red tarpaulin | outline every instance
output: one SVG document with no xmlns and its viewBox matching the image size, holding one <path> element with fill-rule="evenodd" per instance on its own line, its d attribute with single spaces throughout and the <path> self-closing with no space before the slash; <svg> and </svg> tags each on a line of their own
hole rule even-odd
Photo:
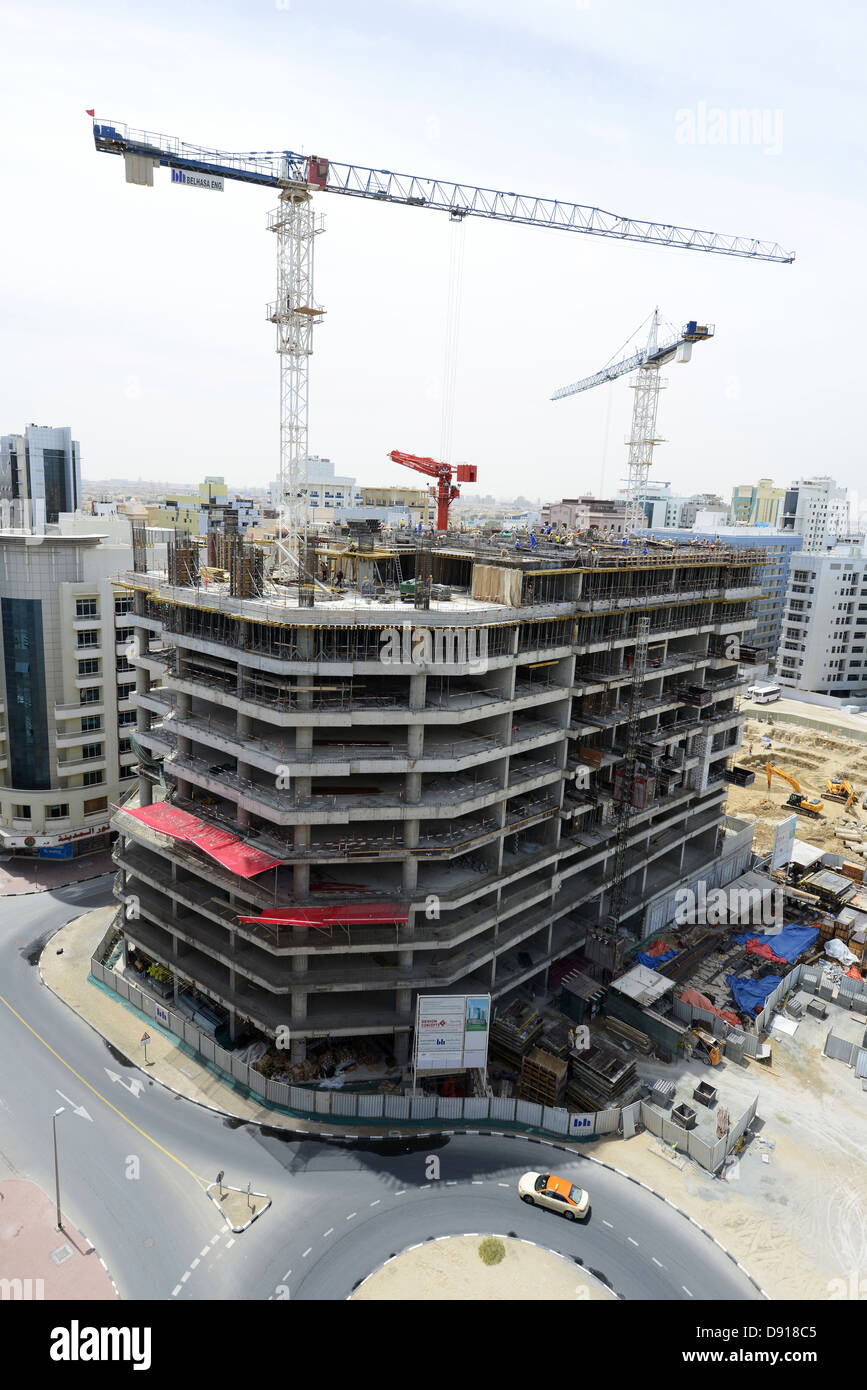
<svg viewBox="0 0 867 1390">
<path fill-rule="evenodd" d="M 713 1005 L 711 1000 L 694 988 L 690 988 L 680 993 L 681 1000 L 695 1007 L 703 1009 L 713 1013 L 735 1027 L 740 1027 L 740 1021 L 737 1015 L 731 1010 L 719 1010 Z"/>
<path fill-rule="evenodd" d="M 746 949 L 748 953 L 756 954 L 772 962 L 782 963 L 786 963 L 784 958 L 775 954 L 770 946 L 766 943 L 760 944 L 758 936 L 749 940 L 746 944 Z"/>
<path fill-rule="evenodd" d="M 279 925 L 291 925 L 324 928 L 336 925 L 403 923 L 408 922 L 408 909 L 396 903 L 380 903 L 303 908 L 281 908 L 267 911 L 257 917 L 241 916 L 238 920 L 245 923 Z"/>
<path fill-rule="evenodd" d="M 666 952 L 669 948 L 667 943 L 659 937 L 647 950 L 644 954 L 655 957 Z"/>
<path fill-rule="evenodd" d="M 126 813 L 161 833 L 194 845 L 239 876 L 249 878 L 283 862 L 244 843 L 240 837 L 225 829 L 208 825 L 196 817 L 167 802 L 161 802 Z"/>
</svg>

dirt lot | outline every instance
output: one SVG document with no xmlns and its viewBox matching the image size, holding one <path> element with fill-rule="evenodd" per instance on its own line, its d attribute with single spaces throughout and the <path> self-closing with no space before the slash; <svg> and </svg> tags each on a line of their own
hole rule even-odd
<svg viewBox="0 0 867 1390">
<path fill-rule="evenodd" d="M 763 854 L 772 848 L 774 827 L 792 812 L 785 804 L 791 789 L 785 781 L 775 776 L 769 791 L 765 771 L 767 761 L 796 778 L 805 794 L 822 798 L 825 804 L 819 820 L 800 814 L 798 822 L 798 837 L 823 849 L 847 855 L 858 862 L 867 862 L 864 856 L 844 850 L 843 841 L 833 832 L 840 821 L 863 825 L 867 841 L 867 812 L 859 807 L 867 786 L 867 743 L 848 738 L 830 723 L 827 732 L 782 722 L 785 717 L 774 712 L 774 726 L 747 716 L 743 742 L 733 762 L 756 772 L 755 783 L 749 788 L 730 787 L 725 811 L 739 817 L 754 818 L 756 823 L 755 850 Z M 825 781 L 840 774 L 848 777 L 860 795 L 857 804 L 847 813 L 843 803 L 828 800 L 825 791 Z M 771 737 L 770 754 L 760 741 L 763 735 Z M 816 714 L 825 714 L 825 710 L 810 710 Z"/>
<path fill-rule="evenodd" d="M 354 1300 L 473 1301 L 564 1301 L 611 1300 L 614 1296 L 583 1269 L 577 1273 L 573 1264 L 558 1254 L 516 1239 L 503 1238 L 506 1254 L 500 1265 L 486 1266 L 478 1256 L 479 1236 L 461 1236 L 433 1241 L 405 1252 L 389 1262 L 364 1282 L 353 1296 Z"/>
</svg>

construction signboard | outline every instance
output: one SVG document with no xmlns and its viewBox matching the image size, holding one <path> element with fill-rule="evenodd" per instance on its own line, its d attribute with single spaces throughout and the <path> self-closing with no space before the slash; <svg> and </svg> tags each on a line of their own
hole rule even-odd
<svg viewBox="0 0 867 1390">
<path fill-rule="evenodd" d="M 415 1038 L 415 1066 L 417 1071 L 438 1072 L 454 1072 L 472 1068 L 486 1068 L 491 1000 L 490 995 L 470 995 L 457 994 L 445 996 L 418 996 Z"/>
<path fill-rule="evenodd" d="M 791 862 L 792 858 L 797 829 L 797 815 L 792 815 L 781 822 L 775 827 L 773 848 L 770 868 L 772 870 L 786 865 Z"/>
</svg>

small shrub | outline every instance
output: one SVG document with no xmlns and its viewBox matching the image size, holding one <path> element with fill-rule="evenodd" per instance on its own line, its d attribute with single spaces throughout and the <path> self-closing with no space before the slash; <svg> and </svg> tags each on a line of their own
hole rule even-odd
<svg viewBox="0 0 867 1390">
<path fill-rule="evenodd" d="M 502 1240 L 494 1237 L 486 1237 L 481 1242 L 478 1248 L 478 1253 L 483 1262 L 487 1265 L 495 1265 L 502 1261 L 505 1255 L 505 1246 Z"/>
</svg>

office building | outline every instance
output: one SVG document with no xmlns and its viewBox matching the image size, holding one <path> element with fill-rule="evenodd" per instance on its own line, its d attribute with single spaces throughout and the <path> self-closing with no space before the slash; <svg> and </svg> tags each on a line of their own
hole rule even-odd
<svg viewBox="0 0 867 1390">
<path fill-rule="evenodd" d="M 823 553 L 795 552 L 790 558 L 790 571 L 777 669 L 779 684 L 810 692 L 847 699 L 867 698 L 867 549 L 863 542 L 844 542 Z"/>
<path fill-rule="evenodd" d="M 129 737 L 136 719 L 132 697 L 137 675 L 129 660 L 131 594 L 114 589 L 113 577 L 131 564 L 131 546 L 104 542 L 98 519 L 84 518 L 90 529 L 63 535 L 55 527 L 41 533 L 0 532 L 0 615 L 2 619 L 4 727 L 0 744 L 0 847 L 15 854 L 64 858 L 108 847 L 111 807 L 130 784 L 135 757 Z"/>
<path fill-rule="evenodd" d="M 826 476 L 797 480 L 785 494 L 781 526 L 799 536 L 804 551 L 821 552 L 833 547 L 838 540 L 848 536 L 850 524 L 848 492 Z"/>
<path fill-rule="evenodd" d="M 29 424 L 23 435 L 11 434 L 0 437 L 0 502 L 14 503 L 11 520 L 3 518 L 4 525 L 40 528 L 47 523 L 56 523 L 61 512 L 74 512 L 81 502 L 81 472 L 79 443 L 73 440 L 69 427 L 56 428 Z"/>
<path fill-rule="evenodd" d="M 732 520 L 735 524 L 748 526 L 761 525 L 777 528 L 781 522 L 785 493 L 784 489 L 775 487 L 770 479 L 761 478 L 756 485 L 745 484 L 737 486 L 733 489 L 731 510 Z"/>
</svg>

